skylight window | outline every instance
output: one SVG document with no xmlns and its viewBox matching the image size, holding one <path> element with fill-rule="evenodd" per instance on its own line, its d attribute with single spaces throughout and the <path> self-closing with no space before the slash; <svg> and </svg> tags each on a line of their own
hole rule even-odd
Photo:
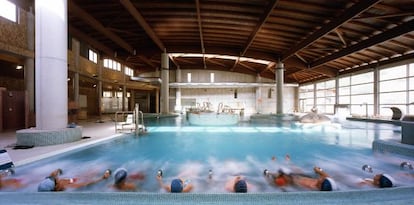
<svg viewBox="0 0 414 205">
<path fill-rule="evenodd" d="M 223 59 L 227 60 L 242 61 L 254 63 L 267 65 L 273 62 L 270 61 L 257 59 L 251 58 L 234 56 L 224 55 L 206 54 L 188 53 L 169 53 L 170 57 L 182 57 L 193 58 L 195 57 L 202 58 L 200 57 L 209 58 Z"/>
</svg>

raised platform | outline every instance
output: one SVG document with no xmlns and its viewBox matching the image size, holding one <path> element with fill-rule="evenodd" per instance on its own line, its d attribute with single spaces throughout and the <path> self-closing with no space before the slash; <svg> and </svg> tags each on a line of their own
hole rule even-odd
<svg viewBox="0 0 414 205">
<path fill-rule="evenodd" d="M 43 146 L 60 144 L 77 141 L 82 138 L 82 126 L 77 126 L 73 128 L 65 128 L 58 130 L 41 130 L 33 128 L 31 129 L 25 129 L 16 131 L 16 145 L 21 146 Z"/>
<path fill-rule="evenodd" d="M 414 145 L 403 144 L 403 143 L 396 141 L 390 141 L 378 140 L 374 140 L 372 144 L 372 150 L 376 152 L 385 153 L 392 153 L 401 155 L 405 156 L 414 157 Z"/>
<path fill-rule="evenodd" d="M 396 125 L 401 125 L 401 121 L 399 120 L 386 119 L 370 118 L 353 117 L 347 117 L 346 120 L 355 121 L 371 122 L 380 123 L 384 123 Z"/>
</svg>

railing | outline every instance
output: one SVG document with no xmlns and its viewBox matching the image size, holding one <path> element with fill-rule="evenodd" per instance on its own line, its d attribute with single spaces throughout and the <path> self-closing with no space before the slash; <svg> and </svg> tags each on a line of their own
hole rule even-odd
<svg viewBox="0 0 414 205">
<path fill-rule="evenodd" d="M 144 125 L 143 112 L 139 110 L 139 104 L 136 104 L 135 107 L 134 111 L 117 111 L 115 114 L 115 132 L 123 132 L 127 131 L 132 132 L 134 131 L 136 135 L 142 134 L 142 133 L 146 132 L 146 129 Z"/>
</svg>

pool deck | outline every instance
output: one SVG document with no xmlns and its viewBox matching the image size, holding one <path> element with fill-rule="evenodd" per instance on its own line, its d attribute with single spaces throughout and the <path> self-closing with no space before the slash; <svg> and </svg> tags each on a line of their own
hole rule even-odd
<svg viewBox="0 0 414 205">
<path fill-rule="evenodd" d="M 27 193 L 13 192 L 0 192 L 0 196 L 3 204 L 69 204 L 97 204 L 101 205 L 112 204 L 218 204 L 284 204 L 288 205 L 293 204 L 352 204 L 356 205 L 363 204 L 410 204 L 414 199 L 414 186 L 409 187 L 400 187 L 385 189 L 378 189 L 347 191 L 323 192 L 293 192 L 285 193 L 281 192 L 271 193 L 251 193 L 245 194 L 223 193 L 201 193 L 179 194 L 139 193 L 114 192 L 112 193 L 69 192 L 53 193 L 41 193 L 31 192 Z M 57 145 L 35 147 L 27 149 L 13 149 L 16 142 L 15 131 L 6 132 L 0 133 L 0 147 L 6 149 L 16 166 L 22 165 L 28 163 L 74 149 L 81 147 L 86 146 L 118 136 L 115 130 L 115 123 L 109 118 L 100 123 L 95 120 L 83 121 L 79 121 L 78 125 L 82 126 L 83 136 L 88 138 L 75 142 Z"/>
<path fill-rule="evenodd" d="M 16 166 L 22 165 L 28 163 L 44 158 L 51 156 L 74 149 L 92 144 L 118 136 L 119 133 L 115 133 L 115 123 L 109 118 L 104 119 L 102 123 L 98 123 L 95 119 L 85 121 L 79 121 L 78 125 L 82 127 L 82 136 L 87 138 L 82 140 L 69 143 L 55 145 L 45 146 L 37 146 L 32 148 L 24 149 L 13 149 L 16 142 L 16 131 L 12 131 L 4 132 L 0 133 L 0 149 L 6 149 L 10 157 Z"/>
</svg>

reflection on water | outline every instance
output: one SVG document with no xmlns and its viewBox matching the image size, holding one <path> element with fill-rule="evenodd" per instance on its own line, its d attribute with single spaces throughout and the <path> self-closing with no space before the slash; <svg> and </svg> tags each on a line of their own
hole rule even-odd
<svg viewBox="0 0 414 205">
<path fill-rule="evenodd" d="M 372 177 L 373 173 L 364 172 L 361 168 L 363 164 L 370 164 L 375 174 L 385 172 L 393 174 L 399 185 L 413 184 L 413 178 L 407 178 L 402 175 L 407 170 L 400 170 L 399 165 L 402 161 L 408 161 L 412 160 L 401 156 L 372 154 L 371 145 L 372 141 L 380 132 L 382 138 L 394 138 L 399 136 L 393 132 L 394 127 L 388 125 L 375 127 L 365 123 L 353 123 L 343 124 L 341 129 L 304 129 L 289 125 L 283 127 L 243 125 L 232 127 L 215 127 L 175 126 L 176 120 L 163 126 L 156 126 L 157 122 L 147 124 L 149 133 L 144 136 L 138 137 L 128 135 L 100 145 L 57 157 L 44 160 L 17 168 L 15 177 L 22 179 L 28 186 L 19 190 L 25 192 L 36 192 L 37 184 L 54 169 L 61 168 L 64 172 L 62 177 L 76 177 L 80 180 L 86 180 L 100 177 L 107 168 L 114 170 L 119 167 L 125 167 L 130 173 L 143 172 L 146 176 L 144 180 L 136 182 L 142 192 L 163 192 L 156 180 L 157 170 L 162 169 L 165 183 L 169 183 L 173 179 L 178 176 L 191 179 L 194 184 L 194 192 L 225 192 L 224 186 L 227 180 L 236 175 L 243 175 L 253 185 L 252 192 L 278 192 L 282 190 L 268 183 L 263 176 L 263 169 L 275 171 L 282 167 L 292 167 L 312 176 L 316 176 L 312 170 L 313 166 L 320 166 L 330 174 L 337 182 L 341 190 L 358 189 L 357 182 L 363 178 Z M 111 191 L 112 178 L 89 187 L 71 191 Z M 292 157 L 290 162 L 285 161 L 284 157 L 287 153 Z M 303 189 L 292 187 L 288 191 L 302 191 Z M 208 177 L 209 169 L 213 171 L 212 179 Z"/>
</svg>

